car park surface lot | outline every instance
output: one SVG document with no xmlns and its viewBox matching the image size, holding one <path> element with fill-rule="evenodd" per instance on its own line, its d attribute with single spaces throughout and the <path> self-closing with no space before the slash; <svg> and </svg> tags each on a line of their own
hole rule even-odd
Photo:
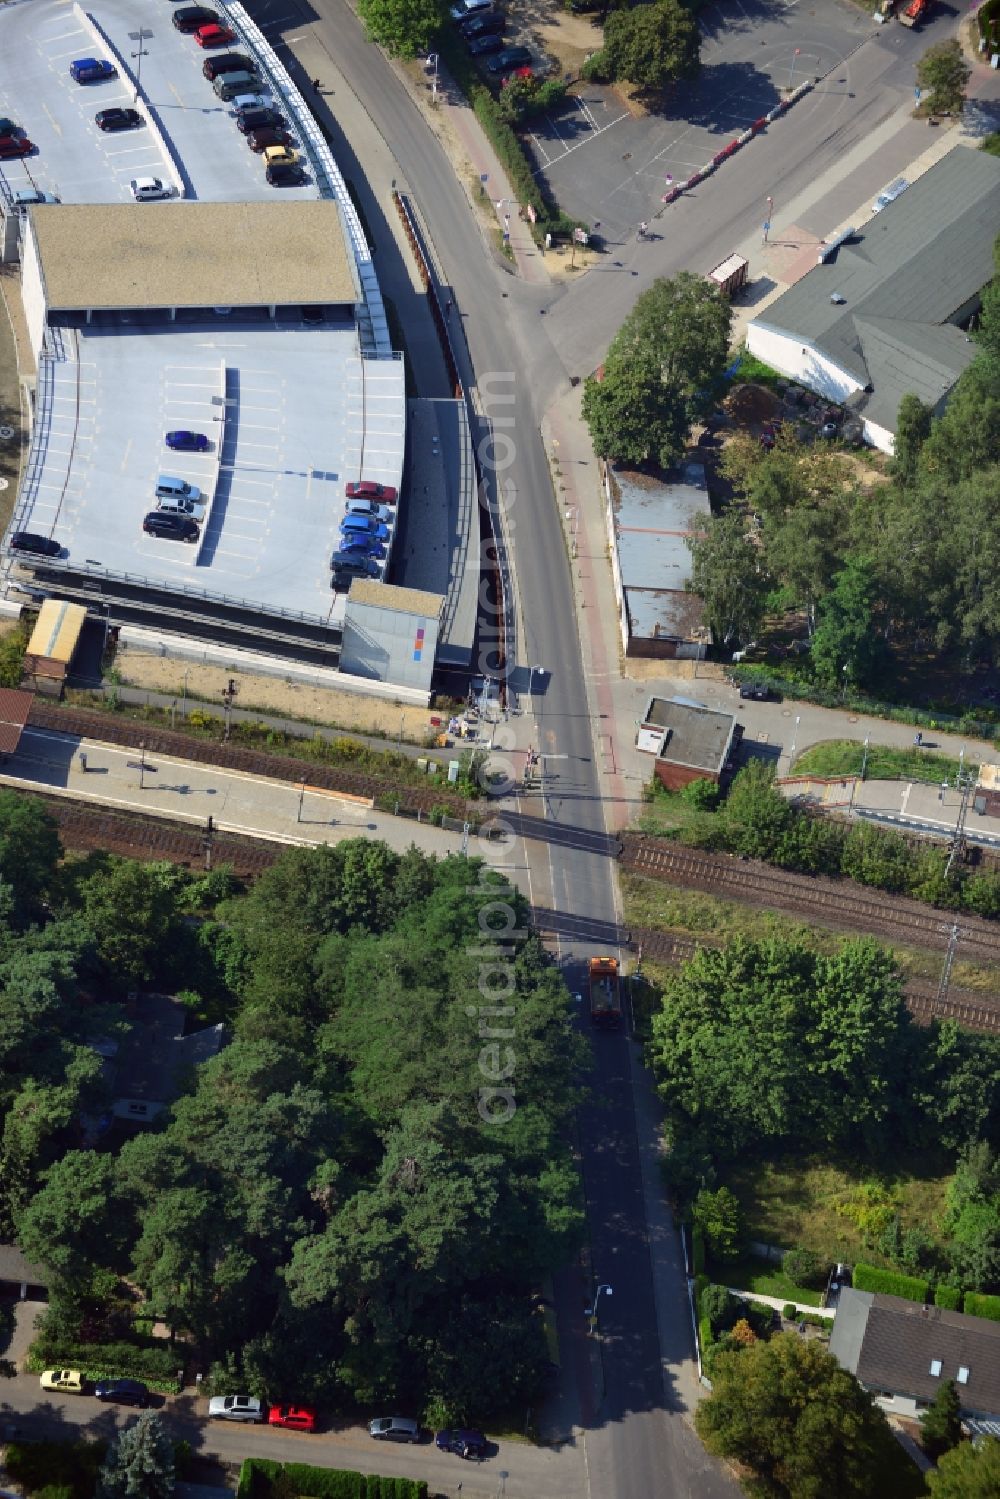
<svg viewBox="0 0 1000 1499">
<path fill-rule="evenodd" d="M 537 167 L 565 212 L 591 223 L 599 220 L 606 240 L 624 240 L 639 222 L 651 219 L 671 181 L 684 181 L 755 120 L 777 105 L 786 86 L 827 75 L 873 30 L 869 6 L 864 12 L 834 0 L 810 8 L 790 0 L 725 0 L 700 12 L 703 68 L 698 79 L 671 90 L 664 112 L 632 117 L 612 89 L 588 83 L 535 126 L 530 143 Z"/>
<path fill-rule="evenodd" d="M 51 428 L 39 438 L 45 455 L 37 481 L 21 493 L 30 503 L 22 529 L 54 536 L 69 564 L 143 577 L 159 585 L 196 588 L 328 620 L 334 607 L 329 565 L 346 511 L 345 481 L 357 476 L 363 402 L 355 329 L 346 321 L 315 326 L 289 320 L 280 324 L 209 315 L 171 325 L 133 314 L 128 322 L 108 317 L 100 328 L 59 331 L 64 358 L 55 362 Z M 200 548 L 143 535 L 142 516 L 155 506 L 154 487 L 160 473 L 178 476 L 199 487 L 210 507 Z M 180 428 L 203 431 L 213 442 L 207 453 L 173 451 L 165 445 L 165 433 Z M 392 360 L 383 373 L 402 408 L 403 363 Z M 365 464 L 378 472 L 378 435 L 369 431 Z"/>
<path fill-rule="evenodd" d="M 68 203 L 128 201 L 130 179 L 149 174 L 170 180 L 169 163 L 150 128 L 104 135 L 93 121 L 98 109 L 134 106 L 135 82 L 121 69 L 117 78 L 81 86 L 69 76 L 73 59 L 104 54 L 91 32 L 61 0 L 32 0 L 31 4 L 0 6 L 0 80 L 5 112 L 14 117 L 38 149 L 28 162 L 33 182 Z M 219 201 L 269 201 L 277 190 L 266 182 L 262 163 L 248 148 L 235 123 L 232 106 L 219 100 L 201 70 L 208 53 L 171 26 L 169 6 L 143 4 L 141 0 L 100 0 L 88 9 L 130 68 L 136 44 L 128 35 L 140 27 L 153 35 L 144 38 L 139 109 L 148 108 L 181 165 L 186 197 Z M 306 181 L 300 186 L 281 189 L 284 199 L 316 198 L 317 190 L 307 161 Z M 29 185 L 24 166 L 14 162 L 5 171 L 13 187 Z M 233 49 L 248 51 L 238 37 Z"/>
</svg>

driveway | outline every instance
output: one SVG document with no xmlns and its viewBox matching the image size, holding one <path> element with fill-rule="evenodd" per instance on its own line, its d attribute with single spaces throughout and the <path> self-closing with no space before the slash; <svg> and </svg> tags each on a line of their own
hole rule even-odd
<svg viewBox="0 0 1000 1499">
<path fill-rule="evenodd" d="M 14 1330 L 9 1344 L 6 1350 L 0 1350 L 1 1355 L 20 1366 L 34 1337 L 34 1328 L 37 1317 L 45 1310 L 46 1304 L 42 1302 L 29 1300 L 19 1300 L 14 1303 Z"/>
</svg>

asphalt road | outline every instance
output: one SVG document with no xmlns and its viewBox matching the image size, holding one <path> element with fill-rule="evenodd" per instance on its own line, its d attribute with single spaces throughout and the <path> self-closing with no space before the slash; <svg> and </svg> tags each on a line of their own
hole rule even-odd
<svg viewBox="0 0 1000 1499">
<path fill-rule="evenodd" d="M 175 1440 L 188 1439 L 197 1454 L 236 1464 L 249 1456 L 384 1474 L 426 1478 L 435 1494 L 460 1495 L 460 1499 L 493 1499 L 501 1487 L 501 1472 L 507 1499 L 562 1499 L 581 1490 L 583 1479 L 581 1455 L 570 1447 L 559 1451 L 520 1442 L 500 1442 L 481 1464 L 468 1463 L 455 1456 L 438 1452 L 429 1439 L 414 1447 L 373 1441 L 362 1427 L 344 1425 L 329 1431 L 305 1434 L 254 1425 L 205 1420 L 206 1400 L 189 1396 L 153 1399 Z M 25 1375 L 3 1383 L 0 1393 L 0 1432 L 14 1424 L 22 1436 L 68 1438 L 80 1435 L 108 1439 L 135 1418 L 134 1410 L 103 1404 L 90 1396 L 40 1396 L 37 1376 Z"/>
</svg>

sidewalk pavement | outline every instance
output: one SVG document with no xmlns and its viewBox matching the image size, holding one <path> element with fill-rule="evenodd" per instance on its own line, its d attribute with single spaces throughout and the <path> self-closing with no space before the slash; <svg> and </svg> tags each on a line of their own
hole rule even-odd
<svg viewBox="0 0 1000 1499">
<path fill-rule="evenodd" d="M 820 1316 L 832 1320 L 835 1316 L 835 1309 L 828 1309 L 809 1304 L 789 1301 L 782 1298 L 759 1294 L 755 1292 L 733 1287 L 726 1287 L 731 1294 L 743 1300 L 758 1302 L 781 1312 L 786 1305 L 794 1305 L 797 1312 Z"/>
</svg>

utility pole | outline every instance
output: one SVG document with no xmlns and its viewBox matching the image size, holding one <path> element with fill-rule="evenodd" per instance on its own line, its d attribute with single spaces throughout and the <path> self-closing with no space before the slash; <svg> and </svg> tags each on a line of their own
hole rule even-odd
<svg viewBox="0 0 1000 1499">
<path fill-rule="evenodd" d="M 973 776 L 964 770 L 964 746 L 963 746 L 960 759 L 960 766 L 956 779 L 956 784 L 959 791 L 959 807 L 955 831 L 950 850 L 945 872 L 947 877 L 951 875 L 956 862 L 964 852 L 965 842 L 964 832 L 969 804 L 974 788 Z"/>
<path fill-rule="evenodd" d="M 202 837 L 202 846 L 204 851 L 206 872 L 210 872 L 212 868 L 212 857 L 215 828 L 211 813 L 207 819 L 206 827 Z"/>
<path fill-rule="evenodd" d="M 950 979 L 957 949 L 960 932 L 959 924 L 955 922 L 950 929 L 950 934 L 936 998 L 938 1003 L 942 1004 L 946 1001 L 950 984 Z"/>
</svg>

